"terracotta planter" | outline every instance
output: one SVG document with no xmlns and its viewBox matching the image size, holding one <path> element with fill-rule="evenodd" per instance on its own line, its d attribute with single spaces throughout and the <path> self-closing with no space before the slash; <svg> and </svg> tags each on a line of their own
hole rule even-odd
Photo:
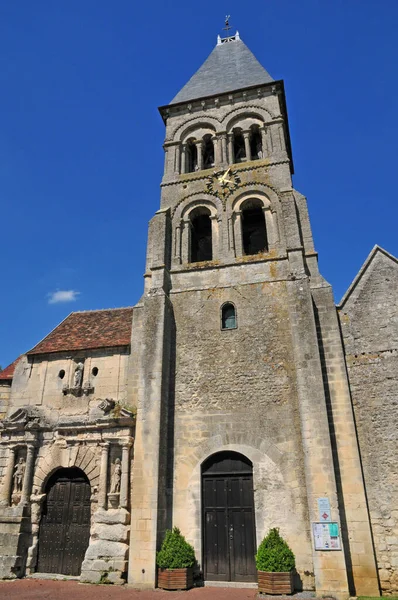
<svg viewBox="0 0 398 600">
<path fill-rule="evenodd" d="M 270 572 L 258 571 L 258 589 L 260 593 L 269 594 L 292 594 L 294 590 L 293 583 L 293 571 L 287 572 Z"/>
<path fill-rule="evenodd" d="M 167 569 L 158 568 L 158 587 L 163 589 L 170 590 L 183 590 L 191 588 L 193 585 L 193 568 Z"/>
</svg>

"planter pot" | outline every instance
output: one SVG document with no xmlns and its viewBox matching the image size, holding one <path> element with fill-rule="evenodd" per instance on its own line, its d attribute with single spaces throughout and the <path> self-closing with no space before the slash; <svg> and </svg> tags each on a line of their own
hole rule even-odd
<svg viewBox="0 0 398 600">
<path fill-rule="evenodd" d="M 170 590 L 183 590 L 191 588 L 193 585 L 193 568 L 167 569 L 158 568 L 158 587 L 163 589 Z"/>
<path fill-rule="evenodd" d="M 258 589 L 260 593 L 269 594 L 292 594 L 294 590 L 293 583 L 293 571 L 287 572 L 270 572 L 258 571 Z"/>
</svg>

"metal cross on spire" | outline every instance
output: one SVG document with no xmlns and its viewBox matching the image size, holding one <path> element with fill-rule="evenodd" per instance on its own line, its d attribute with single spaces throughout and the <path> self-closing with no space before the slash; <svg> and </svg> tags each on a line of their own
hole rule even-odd
<svg viewBox="0 0 398 600">
<path fill-rule="evenodd" d="M 229 26 L 230 15 L 226 15 L 225 20 L 225 27 L 222 29 L 228 32 L 231 28 L 230 24 Z"/>
</svg>

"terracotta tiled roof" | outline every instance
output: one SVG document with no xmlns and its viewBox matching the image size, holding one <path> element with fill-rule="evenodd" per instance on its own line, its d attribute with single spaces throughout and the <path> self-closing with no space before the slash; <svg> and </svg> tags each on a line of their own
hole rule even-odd
<svg viewBox="0 0 398 600">
<path fill-rule="evenodd" d="M 21 357 L 20 355 L 14 362 L 7 366 L 4 370 L 0 371 L 0 380 L 7 380 L 12 379 L 14 374 L 15 368 Z"/>
<path fill-rule="evenodd" d="M 130 345 L 133 307 L 124 308 L 93 311 L 76 312 L 72 313 L 46 337 L 27 353 L 28 355 L 96 348 Z"/>
</svg>

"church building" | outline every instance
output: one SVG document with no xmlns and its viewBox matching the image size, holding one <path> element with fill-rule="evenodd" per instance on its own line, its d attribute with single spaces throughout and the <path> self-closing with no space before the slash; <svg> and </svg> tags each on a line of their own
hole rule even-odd
<svg viewBox="0 0 398 600">
<path fill-rule="evenodd" d="M 339 305 L 335 305 L 331 285 L 320 275 L 305 198 L 292 184 L 293 161 L 283 80 L 273 80 L 237 34 L 218 40 L 210 56 L 169 104 L 159 109 L 165 125 L 165 162 L 159 209 L 150 221 L 143 295 L 134 307 L 72 313 L 44 339 L 0 373 L 0 578 L 13 578 L 39 573 L 75 575 L 85 582 L 128 583 L 141 590 L 156 587 L 156 555 L 167 529 L 175 525 L 195 548 L 197 580 L 207 585 L 254 585 L 257 576 L 253 555 L 269 529 L 277 526 L 296 556 L 295 588 L 340 598 L 398 592 L 398 301 L 398 260 L 376 245 Z"/>
</svg>

